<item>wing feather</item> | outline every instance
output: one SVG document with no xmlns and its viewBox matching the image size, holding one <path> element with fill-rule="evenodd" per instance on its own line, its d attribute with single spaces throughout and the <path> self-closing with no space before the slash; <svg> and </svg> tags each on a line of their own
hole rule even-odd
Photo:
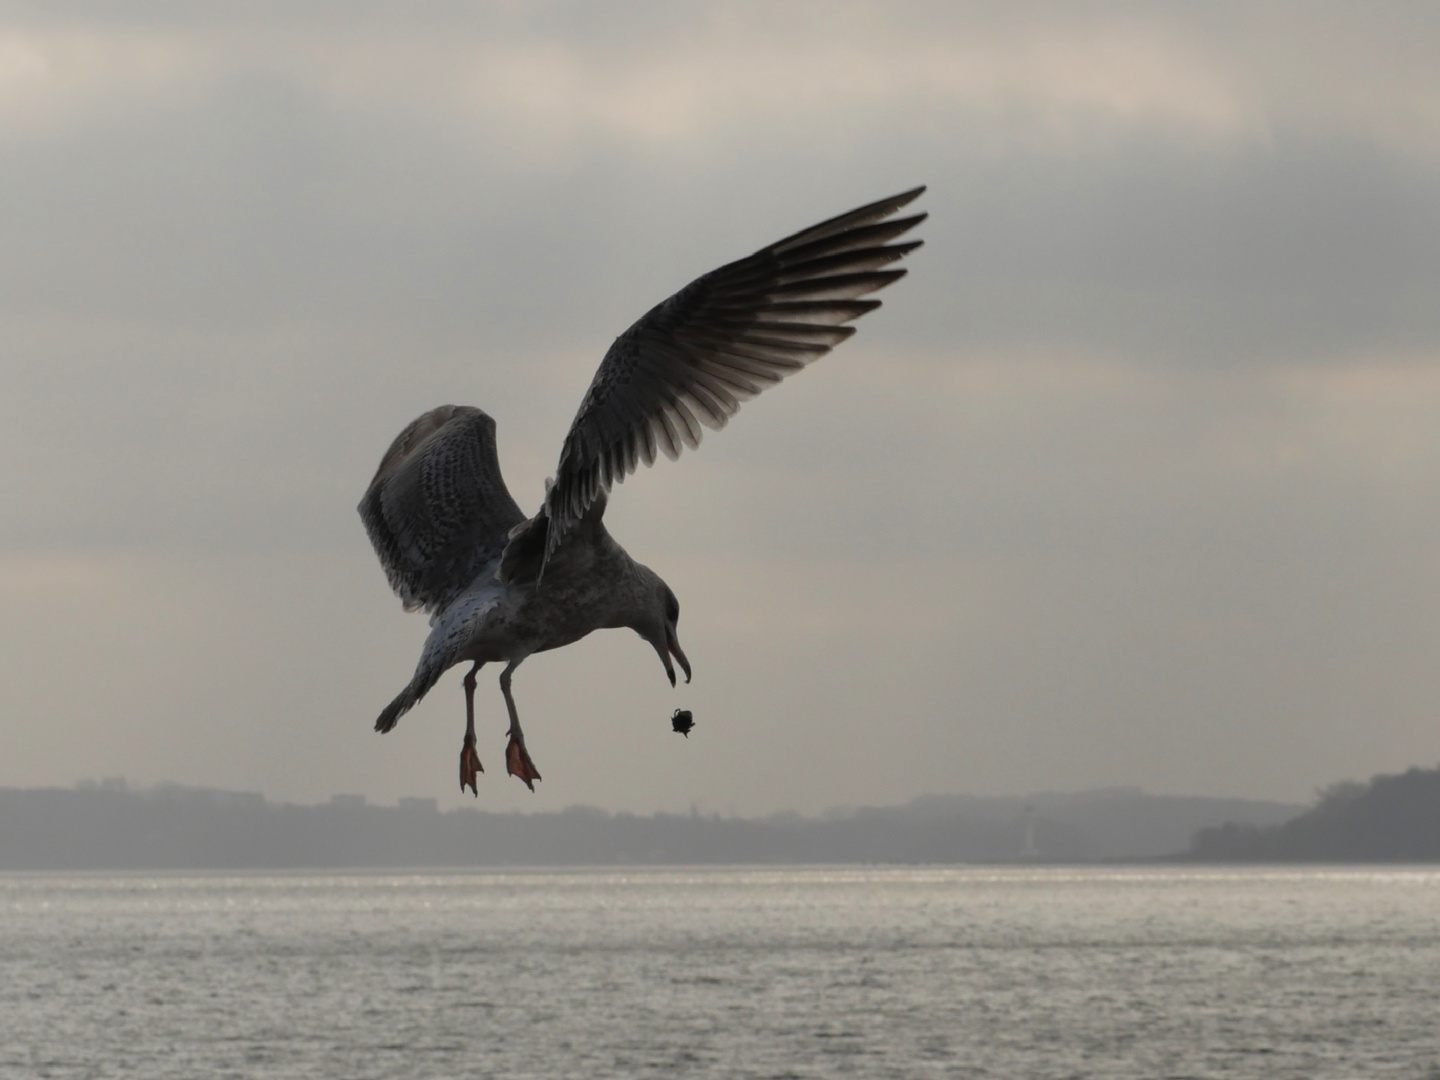
<svg viewBox="0 0 1440 1080">
<path fill-rule="evenodd" d="M 884 269 L 922 245 L 922 241 L 892 242 L 925 220 L 927 214 L 891 217 L 925 191 L 922 186 L 829 219 L 698 278 L 646 314 L 617 339 L 605 355 L 564 441 L 554 483 L 549 487 L 544 508 L 548 519 L 545 553 L 547 559 L 595 502 L 642 463 L 652 465 L 658 452 L 673 460 L 700 442 L 703 426 L 719 430 L 742 403 L 822 356 L 855 332 L 846 324 L 881 305 L 864 297 L 904 277 L 905 269 Z"/>
<path fill-rule="evenodd" d="M 467 589 L 486 565 L 499 558 L 509 531 L 525 519 L 503 481 L 497 456 L 494 420 L 474 407 L 446 405 L 426 413 L 406 427 L 388 449 L 358 509 L 389 582 L 407 609 L 441 610 Z"/>
</svg>

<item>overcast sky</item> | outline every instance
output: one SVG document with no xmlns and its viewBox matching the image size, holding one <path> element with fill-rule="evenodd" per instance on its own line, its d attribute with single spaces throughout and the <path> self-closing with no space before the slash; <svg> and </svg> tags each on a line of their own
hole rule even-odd
<svg viewBox="0 0 1440 1080">
<path fill-rule="evenodd" d="M 1318 784 L 1440 760 L 1440 23 L 1434 6 L 1413 4 L 637 3 L 67 3 L 0 4 L 0 785 L 64 785 L 106 775 L 263 791 L 273 798 L 436 796 L 454 806 L 464 711 L 458 667 L 388 736 L 372 733 L 373 716 L 407 682 L 428 628 L 391 596 L 353 509 L 390 439 L 418 413 L 444 402 L 476 404 L 495 416 L 510 490 L 533 512 L 573 411 L 609 341 L 649 307 L 701 272 L 849 207 L 925 182 L 926 245 L 850 343 L 746 408 L 697 452 L 630 478 L 610 501 L 610 531 L 678 593 L 695 682 L 672 691 L 650 647 L 623 630 L 527 660 L 514 679 L 529 746 L 544 777 L 534 797 L 503 771 L 504 706 L 491 671 L 480 678 L 482 808 L 765 811 L 901 801 L 923 792 L 1017 793 L 1137 784 L 1153 791 L 1305 799 Z M 689 741 L 669 732 L 674 707 L 695 711 Z"/>
</svg>

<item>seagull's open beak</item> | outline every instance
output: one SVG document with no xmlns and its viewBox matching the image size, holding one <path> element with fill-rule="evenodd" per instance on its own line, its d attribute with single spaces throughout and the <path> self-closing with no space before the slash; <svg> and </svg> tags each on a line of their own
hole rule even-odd
<svg viewBox="0 0 1440 1080">
<path fill-rule="evenodd" d="M 689 662 L 679 644 L 674 632 L 667 629 L 666 640 L 667 649 L 672 654 L 684 672 L 687 685 L 691 680 L 691 668 Z M 676 681 L 674 672 L 666 656 L 665 664 L 672 686 L 674 686 Z"/>
</svg>

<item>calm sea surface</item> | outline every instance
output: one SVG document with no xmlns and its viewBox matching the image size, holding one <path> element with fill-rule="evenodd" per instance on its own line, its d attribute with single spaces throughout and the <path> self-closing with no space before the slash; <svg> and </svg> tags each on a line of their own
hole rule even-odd
<svg viewBox="0 0 1440 1080">
<path fill-rule="evenodd" d="M 0 876 L 0 1076 L 12 1077 L 283 1078 L 577 1077 L 1416 1077 L 1440 1080 L 1440 868 L 1351 869 L 810 868 L 458 873 Z"/>
</svg>

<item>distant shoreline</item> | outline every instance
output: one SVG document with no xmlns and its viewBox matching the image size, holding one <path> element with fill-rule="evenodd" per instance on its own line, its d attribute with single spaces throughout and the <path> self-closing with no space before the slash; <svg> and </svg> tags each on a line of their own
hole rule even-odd
<svg viewBox="0 0 1440 1080">
<path fill-rule="evenodd" d="M 357 871 L 660 867 L 1128 865 L 1132 866 L 1395 865 L 1440 863 L 1440 768 L 1407 772 L 1327 787 L 1313 808 L 1251 800 L 1151 795 L 1137 789 L 1006 797 L 923 796 L 897 807 L 843 809 L 810 818 L 791 813 L 749 818 L 659 813 L 645 816 L 575 806 L 558 812 L 496 813 L 468 807 L 441 812 L 435 799 L 407 798 L 392 806 L 371 805 L 361 795 L 337 795 L 323 805 L 272 804 L 261 794 L 166 786 L 134 791 L 120 781 L 61 788 L 0 788 L 0 871 Z"/>
<path fill-rule="evenodd" d="M 644 817 L 583 807 L 534 814 L 494 813 L 466 807 L 441 813 L 434 799 L 404 799 L 394 806 L 371 806 L 361 795 L 337 796 L 325 805 L 271 804 L 262 795 L 165 786 L 138 791 L 113 783 L 72 789 L 0 789 L 0 870 L 332 870 L 343 869 L 682 866 L 1085 864 L 1166 856 L 1183 849 L 1198 829 L 1237 820 L 1259 826 L 1286 821 L 1301 808 L 1283 803 L 1152 795 L 1133 789 L 1023 797 L 924 796 L 903 806 L 836 811 L 814 819 L 788 813 L 747 819 L 660 813 Z"/>
</svg>

